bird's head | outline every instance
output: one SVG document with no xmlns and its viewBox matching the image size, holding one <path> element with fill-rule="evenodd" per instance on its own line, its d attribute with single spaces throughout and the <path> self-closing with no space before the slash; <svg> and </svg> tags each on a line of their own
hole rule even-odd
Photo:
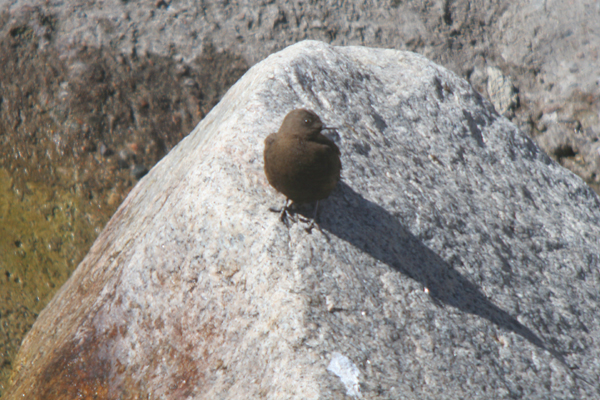
<svg viewBox="0 0 600 400">
<path fill-rule="evenodd" d="M 301 138 L 308 139 L 319 134 L 323 128 L 323 125 L 318 115 L 311 111 L 303 109 L 295 109 L 286 115 L 280 129 L 280 133 L 287 135 L 295 136 Z"/>
</svg>

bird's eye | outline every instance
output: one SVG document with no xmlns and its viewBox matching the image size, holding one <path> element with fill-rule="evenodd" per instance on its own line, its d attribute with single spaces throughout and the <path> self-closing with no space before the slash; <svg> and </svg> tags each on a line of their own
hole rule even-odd
<svg viewBox="0 0 600 400">
<path fill-rule="evenodd" d="M 306 118 L 305 117 L 304 122 L 305 125 L 309 125 L 311 122 L 312 121 L 308 118 Z"/>
</svg>

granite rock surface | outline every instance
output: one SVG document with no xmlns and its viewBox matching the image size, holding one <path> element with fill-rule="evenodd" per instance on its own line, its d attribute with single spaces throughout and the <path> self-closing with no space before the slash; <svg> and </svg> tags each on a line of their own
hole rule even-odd
<svg viewBox="0 0 600 400">
<path fill-rule="evenodd" d="M 221 1 L 185 0 L 125 1 L 117 0 L 0 0 L 0 186 L 9 188 L 10 196 L 0 200 L 0 209 L 11 209 L 17 217 L 4 219 L 0 228 L 0 273 L 8 278 L 0 281 L 0 311 L 5 329 L 0 332 L 0 397 L 21 340 L 35 318 L 77 264 L 136 181 L 177 144 L 206 115 L 235 81 L 251 66 L 276 51 L 304 39 L 314 39 L 335 45 L 354 45 L 415 51 L 460 75 L 554 159 L 583 179 L 600 194 L 600 91 L 598 62 L 600 5 L 594 0 L 550 0 L 546 1 L 470 0 L 442 1 L 419 0 L 355 1 Z"/>
<path fill-rule="evenodd" d="M 600 226 L 600 202 L 596 194 L 578 177 L 555 163 L 462 78 L 418 55 L 407 52 L 356 47 L 338 47 L 307 40 L 274 54 L 249 70 L 200 124 L 138 183 L 115 214 L 75 272 L 41 314 L 22 344 L 7 399 L 33 398 L 71 399 L 79 395 L 105 399 L 154 398 L 184 399 L 311 398 L 457 399 L 464 398 L 593 399 L 600 394 L 598 295 Z M 333 137 L 342 152 L 342 181 L 322 206 L 318 227 L 307 233 L 304 221 L 284 226 L 270 209 L 284 201 L 267 183 L 262 166 L 263 139 L 277 128 L 288 111 L 301 106 L 316 111 L 326 125 L 339 127 Z"/>
</svg>

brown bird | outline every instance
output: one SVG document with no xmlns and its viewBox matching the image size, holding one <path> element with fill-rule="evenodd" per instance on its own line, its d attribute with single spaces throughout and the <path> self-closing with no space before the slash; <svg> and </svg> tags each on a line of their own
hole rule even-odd
<svg viewBox="0 0 600 400">
<path fill-rule="evenodd" d="M 296 204 L 317 202 L 313 219 L 313 224 L 316 217 L 318 208 L 318 201 L 328 197 L 340 179 L 341 162 L 340 157 L 340 151 L 336 144 L 321 133 L 322 129 L 336 129 L 324 127 L 318 115 L 311 111 L 303 109 L 295 109 L 287 114 L 278 132 L 270 134 L 265 140 L 264 161 L 264 168 L 268 181 L 276 190 L 288 197 L 280 216 L 284 221 L 287 210 L 289 200 Z"/>
</svg>

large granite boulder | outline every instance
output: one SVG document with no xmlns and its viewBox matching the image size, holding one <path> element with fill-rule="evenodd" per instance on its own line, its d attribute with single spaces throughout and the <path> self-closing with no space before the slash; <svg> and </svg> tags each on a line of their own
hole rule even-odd
<svg viewBox="0 0 600 400">
<path fill-rule="evenodd" d="M 10 193 L 1 209 L 11 208 L 10 218 L 0 222 L 0 277 L 0 310 L 5 328 L 0 332 L 0 396 L 23 336 L 39 312 L 74 269 L 133 185 L 201 120 L 248 68 L 276 51 L 304 39 L 321 40 L 333 45 L 355 45 L 416 51 L 467 79 L 478 91 L 552 157 L 579 175 L 600 194 L 600 71 L 598 63 L 600 9 L 597 0 L 531 0 L 375 1 L 219 1 L 173 0 L 133 1 L 117 0 L 0 0 L 0 185 Z"/>
<path fill-rule="evenodd" d="M 306 40 L 271 56 L 248 71 L 199 125 L 136 185 L 74 273 L 41 314 L 21 347 L 8 399 L 76 398 L 117 399 L 150 398 L 179 399 L 316 398 L 450 399 L 529 398 L 591 399 L 600 396 L 599 298 L 600 200 L 582 180 L 554 162 L 461 78 L 419 55 L 402 51 L 333 46 Z M 339 127 L 333 136 L 342 151 L 342 181 L 321 207 L 319 227 L 309 231 L 301 220 L 285 226 L 269 208 L 281 205 L 284 199 L 269 186 L 263 172 L 263 139 L 278 128 L 287 111 L 301 107 L 315 110 L 326 124 Z"/>
</svg>

